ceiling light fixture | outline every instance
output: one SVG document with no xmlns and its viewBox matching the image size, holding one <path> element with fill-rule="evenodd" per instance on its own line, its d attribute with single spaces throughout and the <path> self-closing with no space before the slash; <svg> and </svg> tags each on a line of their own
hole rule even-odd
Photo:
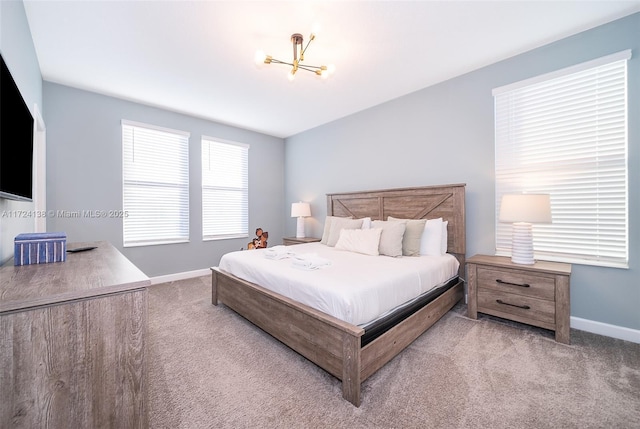
<svg viewBox="0 0 640 429">
<path fill-rule="evenodd" d="M 256 64 L 273 64 L 271 63 L 288 65 L 292 67 L 288 75 L 289 80 L 293 80 L 297 71 L 300 69 L 311 72 L 325 79 L 335 71 L 335 65 L 326 65 L 316 66 L 303 64 L 305 53 L 310 44 L 315 38 L 315 34 L 311 34 L 307 43 L 303 49 L 303 36 L 299 33 L 295 33 L 291 35 L 291 41 L 293 45 L 293 61 L 290 63 L 273 58 L 272 56 L 266 55 L 262 51 L 258 51 L 255 58 Z"/>
</svg>

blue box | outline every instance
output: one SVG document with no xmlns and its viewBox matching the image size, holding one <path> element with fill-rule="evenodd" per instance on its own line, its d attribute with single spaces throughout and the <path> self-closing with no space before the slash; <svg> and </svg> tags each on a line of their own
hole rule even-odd
<svg viewBox="0 0 640 429">
<path fill-rule="evenodd" d="M 16 236 L 14 240 L 14 265 L 18 266 L 23 265 L 38 264 L 58 262 L 62 262 L 66 260 L 66 233 L 62 232 L 42 232 L 40 233 L 23 233 Z"/>
</svg>

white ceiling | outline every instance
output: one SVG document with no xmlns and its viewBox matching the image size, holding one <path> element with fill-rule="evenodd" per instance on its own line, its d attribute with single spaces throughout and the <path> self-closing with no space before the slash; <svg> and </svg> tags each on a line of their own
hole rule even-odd
<svg viewBox="0 0 640 429">
<path fill-rule="evenodd" d="M 24 0 L 25 8 L 44 80 L 151 105 L 284 138 L 434 84 L 633 13 L 640 11 L 640 0 L 610 1 L 316 1 L 86 1 Z M 256 50 L 261 49 L 275 58 L 289 62 L 292 58 L 291 33 L 302 33 L 306 40 L 313 30 L 317 35 L 305 55 L 305 63 L 316 65 L 334 63 L 337 71 L 330 79 L 324 80 L 301 70 L 293 82 L 287 80 L 288 67 L 274 64 L 257 67 L 253 61 Z"/>
</svg>

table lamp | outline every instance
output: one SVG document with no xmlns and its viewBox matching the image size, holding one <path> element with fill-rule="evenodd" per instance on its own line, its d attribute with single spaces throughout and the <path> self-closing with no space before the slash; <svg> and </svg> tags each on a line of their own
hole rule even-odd
<svg viewBox="0 0 640 429">
<path fill-rule="evenodd" d="M 499 222 L 512 222 L 512 252 L 511 261 L 518 264 L 535 264 L 533 246 L 532 223 L 551 223 L 552 219 L 551 217 L 550 198 L 549 194 L 507 194 L 502 197 L 499 216 Z"/>
<path fill-rule="evenodd" d="M 304 223 L 304 217 L 308 217 L 311 216 L 309 203 L 301 202 L 296 203 L 292 203 L 291 212 L 291 217 L 297 217 L 297 229 L 296 238 L 305 238 Z"/>
</svg>

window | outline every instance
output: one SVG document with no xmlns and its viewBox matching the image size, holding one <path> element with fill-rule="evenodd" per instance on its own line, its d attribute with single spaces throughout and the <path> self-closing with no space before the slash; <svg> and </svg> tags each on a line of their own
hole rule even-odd
<svg viewBox="0 0 640 429">
<path fill-rule="evenodd" d="M 493 90 L 495 106 L 496 254 L 510 255 L 511 225 L 498 222 L 499 207 L 502 195 L 509 193 L 549 193 L 551 198 L 552 223 L 533 225 L 535 256 L 544 259 L 603 266 L 628 267 L 627 92 L 627 62 L 632 52 L 628 50 L 555 72 Z"/>
<path fill-rule="evenodd" d="M 202 180 L 203 240 L 223 239 L 248 237 L 248 154 L 249 146 L 244 144 L 203 137 L 202 142 Z"/>
<path fill-rule="evenodd" d="M 123 142 L 123 209 L 126 215 L 123 219 L 123 243 L 125 247 L 185 242 L 189 242 L 189 172 L 188 147 L 189 133 L 156 127 L 122 120 Z"/>
</svg>

